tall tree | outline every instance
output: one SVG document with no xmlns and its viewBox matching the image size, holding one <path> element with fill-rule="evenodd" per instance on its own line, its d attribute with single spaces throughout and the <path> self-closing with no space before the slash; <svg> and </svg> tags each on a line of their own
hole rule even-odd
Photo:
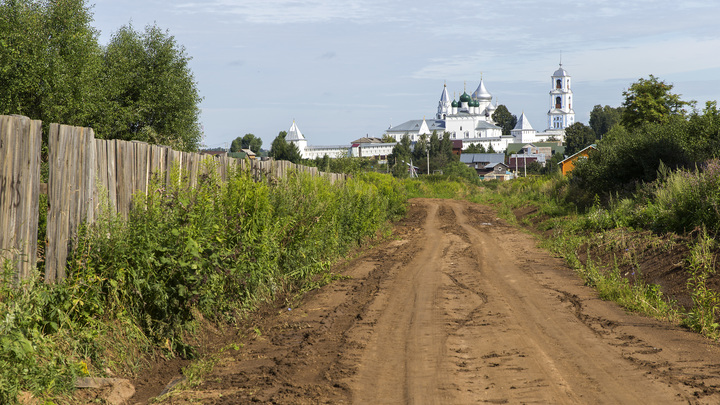
<svg viewBox="0 0 720 405">
<path fill-rule="evenodd" d="M 512 128 L 513 130 L 517 123 L 517 116 L 511 114 L 505 105 L 499 105 L 495 111 L 492 116 L 492 118 L 502 129 L 502 135 L 510 135 Z"/>
<path fill-rule="evenodd" d="M 184 47 L 178 44 L 173 36 L 156 26 L 147 26 L 142 34 L 137 32 L 130 24 L 115 31 L 104 53 L 105 82 L 110 93 L 101 119 L 96 126 L 96 132 L 106 139 L 133 139 L 168 145 L 186 151 L 196 150 L 202 137 L 198 105 L 201 100 L 194 77 L 188 65 L 191 58 L 186 54 Z"/>
<path fill-rule="evenodd" d="M 286 141 L 287 132 L 282 130 L 274 140 L 273 140 L 269 154 L 272 157 L 277 160 L 286 160 L 297 164 L 301 159 L 301 155 L 297 146 L 293 143 Z"/>
<path fill-rule="evenodd" d="M 595 133 L 592 128 L 580 122 L 576 122 L 565 129 L 565 154 L 569 156 L 574 154 L 586 147 L 592 144 L 596 141 Z"/>
<path fill-rule="evenodd" d="M 473 144 L 469 146 L 462 152 L 465 153 L 486 153 L 486 151 L 484 145 L 480 144 Z"/>
<path fill-rule="evenodd" d="M 262 140 L 250 132 L 242 137 L 238 137 L 231 142 L 230 152 L 237 152 L 243 149 L 249 149 L 253 152 L 257 154 L 259 153 L 262 145 Z"/>
<path fill-rule="evenodd" d="M 679 95 L 671 92 L 673 85 L 660 80 L 651 74 L 649 79 L 640 78 L 638 82 L 633 83 L 623 94 L 625 100 L 622 105 L 624 109 L 621 116 L 621 121 L 624 126 L 629 129 L 637 128 L 646 123 L 666 123 L 671 115 L 681 115 L 685 114 L 684 107 L 690 103 L 682 101 Z"/>
<path fill-rule="evenodd" d="M 243 149 L 249 149 L 255 153 L 259 153 L 262 146 L 262 139 L 258 138 L 254 134 L 248 133 L 242 139 L 242 145 Z"/>
<path fill-rule="evenodd" d="M 408 163 L 409 165 L 412 157 L 412 147 L 410 138 L 408 134 L 405 134 L 393 148 L 392 153 L 388 156 L 389 164 L 391 164 L 393 168 L 393 174 L 398 177 L 407 177 L 408 173 Z"/>
<path fill-rule="evenodd" d="M 101 50 L 97 40 L 97 32 L 91 25 L 92 15 L 83 0 L 47 1 L 27 0 L 0 1 L 0 84 L 0 114 L 19 114 L 42 120 L 47 124 L 54 122 L 75 125 L 92 125 L 92 120 L 101 110 L 100 102 L 104 96 L 100 79 L 101 59 Z"/>
<path fill-rule="evenodd" d="M 612 107 L 608 105 L 603 106 L 599 105 L 595 105 L 593 109 L 590 113 L 589 124 L 598 139 L 603 137 L 602 136 L 606 133 L 616 124 L 620 123 L 623 110 L 623 107 Z"/>
<path fill-rule="evenodd" d="M 414 163 L 421 168 L 421 172 L 427 172 L 427 164 L 420 164 L 425 162 L 428 156 L 429 152 L 428 135 L 422 135 L 419 140 L 415 142 L 412 155 Z"/>
</svg>

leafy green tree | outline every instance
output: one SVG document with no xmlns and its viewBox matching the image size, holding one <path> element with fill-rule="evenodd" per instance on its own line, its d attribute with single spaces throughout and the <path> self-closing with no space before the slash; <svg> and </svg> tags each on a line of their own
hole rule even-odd
<svg viewBox="0 0 720 405">
<path fill-rule="evenodd" d="M 510 135 L 512 128 L 513 130 L 517 123 L 517 116 L 511 114 L 505 105 L 498 105 L 495 111 L 492 116 L 492 118 L 502 129 L 502 135 Z"/>
<path fill-rule="evenodd" d="M 592 205 L 597 195 L 604 201 L 611 195 L 628 195 L 636 191 L 639 184 L 652 182 L 657 179 L 659 166 L 662 164 L 671 169 L 694 167 L 697 155 L 688 146 L 688 140 L 694 137 L 689 132 L 689 122 L 680 116 L 671 116 L 666 123 L 649 123 L 631 131 L 621 125 L 614 126 L 598 143 L 598 150 L 590 154 L 588 159 L 581 160 L 572 171 L 570 197 L 572 201 L 581 206 Z"/>
<path fill-rule="evenodd" d="M 88 126 L 102 111 L 100 102 L 104 97 L 100 73 L 101 69 L 101 50 L 97 40 L 97 32 L 91 25 L 92 15 L 83 0 L 47 1 L 27 0 L 0 1 L 0 84 L 0 114 L 19 114 L 42 120 L 46 126 L 52 122 Z"/>
<path fill-rule="evenodd" d="M 615 125 L 620 123 L 623 110 L 623 107 L 610 107 L 609 105 L 603 106 L 599 105 L 595 105 L 592 111 L 590 112 L 589 125 L 593 130 L 597 138 L 599 139 Z"/>
<path fill-rule="evenodd" d="M 625 99 L 622 106 L 623 110 L 621 117 L 621 123 L 629 129 L 637 128 L 647 123 L 663 123 L 668 122 L 670 115 L 685 115 L 684 107 L 690 103 L 682 101 L 679 95 L 671 92 L 673 85 L 660 80 L 651 74 L 649 79 L 640 78 L 639 81 L 632 84 L 629 89 L 623 92 Z"/>
<path fill-rule="evenodd" d="M 382 137 L 382 142 L 385 143 L 395 143 L 397 142 L 395 138 L 387 134 L 384 134 Z"/>
<path fill-rule="evenodd" d="M 253 134 L 249 133 L 242 137 L 238 137 L 231 142 L 230 152 L 237 152 L 243 149 L 249 149 L 255 153 L 255 154 L 259 154 L 262 144 L 262 139 L 258 138 Z"/>
<path fill-rule="evenodd" d="M 493 144 L 490 144 L 487 149 L 487 153 L 497 153 L 492 145 Z"/>
<path fill-rule="evenodd" d="M 407 177 L 408 173 L 408 164 L 410 163 L 412 156 L 412 147 L 410 138 L 408 134 L 405 134 L 393 148 L 392 152 L 388 157 L 389 163 L 393 168 L 393 174 L 397 177 Z"/>
<path fill-rule="evenodd" d="M 194 77 L 188 65 L 191 58 L 187 55 L 183 46 L 177 44 L 175 38 L 156 26 L 147 26 L 142 34 L 137 32 L 130 24 L 115 31 L 104 53 L 104 81 L 109 92 L 108 99 L 102 117 L 95 127 L 97 134 L 108 139 L 142 140 L 153 143 L 164 144 L 183 150 L 192 151 L 197 149 L 202 136 L 199 120 L 199 104 L 201 100 Z"/>
<path fill-rule="evenodd" d="M 249 149 L 257 154 L 260 150 L 262 146 L 262 139 L 250 133 L 245 135 L 242 139 L 242 149 Z"/>
<path fill-rule="evenodd" d="M 584 148 L 596 142 L 596 137 L 595 133 L 591 127 L 589 127 L 582 123 L 576 122 L 565 129 L 565 155 L 571 156 Z"/>
<path fill-rule="evenodd" d="M 486 153 L 486 151 L 484 145 L 480 144 L 473 144 L 469 146 L 462 152 L 465 153 Z"/>
<path fill-rule="evenodd" d="M 295 163 L 300 162 L 301 158 L 300 152 L 297 146 L 293 143 L 286 141 L 287 132 L 282 130 L 274 140 L 273 140 L 269 154 L 272 157 L 277 160 L 286 160 Z"/>
<path fill-rule="evenodd" d="M 412 155 L 414 163 L 416 166 L 420 167 L 420 171 L 424 173 L 427 171 L 427 166 L 425 163 L 428 156 L 429 150 L 429 146 L 428 139 L 427 135 L 422 135 L 419 140 L 415 142 L 413 149 Z"/>
</svg>

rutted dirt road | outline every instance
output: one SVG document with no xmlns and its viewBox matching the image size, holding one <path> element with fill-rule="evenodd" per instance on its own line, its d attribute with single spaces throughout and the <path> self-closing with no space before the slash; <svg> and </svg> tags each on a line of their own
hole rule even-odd
<svg viewBox="0 0 720 405">
<path fill-rule="evenodd" d="M 654 320 L 627 314 L 612 303 L 601 301 L 560 261 L 537 248 L 535 239 L 513 227 L 507 226 L 488 208 L 461 201 L 413 199 L 408 218 L 398 226 L 399 239 L 388 242 L 344 263 L 335 270 L 348 277 L 307 295 L 297 307 L 275 308 L 232 341 L 237 349 L 222 351 L 218 365 L 202 385 L 168 398 L 164 403 L 267 403 L 290 404 L 338 403 L 373 404 L 461 404 L 482 403 L 625 404 L 720 403 L 720 347 L 686 330 Z"/>
</svg>

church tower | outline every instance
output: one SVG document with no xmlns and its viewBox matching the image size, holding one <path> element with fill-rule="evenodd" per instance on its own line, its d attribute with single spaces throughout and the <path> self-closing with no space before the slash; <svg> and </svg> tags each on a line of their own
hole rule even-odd
<svg viewBox="0 0 720 405">
<path fill-rule="evenodd" d="M 297 146 L 301 156 L 304 158 L 307 158 L 305 152 L 307 145 L 307 141 L 303 134 L 302 134 L 294 120 L 293 121 L 292 125 L 289 129 L 285 138 L 286 142 L 293 143 Z"/>
<path fill-rule="evenodd" d="M 560 63 L 560 67 L 555 71 L 551 77 L 552 89 L 550 92 L 550 108 L 548 112 L 548 130 L 563 130 L 575 122 L 575 114 L 572 106 L 573 102 L 571 86 L 571 77 L 566 70 L 562 68 L 562 63 Z"/>
<path fill-rule="evenodd" d="M 452 107 L 446 85 L 444 85 L 440 100 L 438 106 L 438 111 L 436 117 L 438 119 L 445 119 L 447 115 L 452 114 Z"/>
</svg>

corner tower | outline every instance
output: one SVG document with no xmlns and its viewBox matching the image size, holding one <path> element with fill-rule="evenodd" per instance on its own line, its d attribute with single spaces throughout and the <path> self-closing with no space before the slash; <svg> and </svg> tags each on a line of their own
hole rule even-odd
<svg viewBox="0 0 720 405">
<path fill-rule="evenodd" d="M 550 108 L 548 112 L 548 130 L 562 130 L 571 125 L 575 122 L 575 114 L 573 108 L 573 96 L 571 88 L 571 77 L 566 70 L 562 68 L 562 62 L 557 70 L 555 71 L 551 77 L 552 90 L 550 92 Z"/>
</svg>

